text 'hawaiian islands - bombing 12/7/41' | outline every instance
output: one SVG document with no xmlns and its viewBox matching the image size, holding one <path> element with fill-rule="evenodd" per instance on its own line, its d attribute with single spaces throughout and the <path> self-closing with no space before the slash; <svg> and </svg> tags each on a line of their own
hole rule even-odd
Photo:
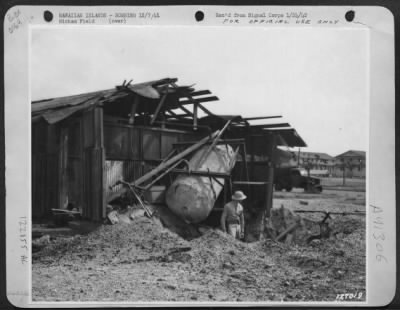
<svg viewBox="0 0 400 310">
<path fill-rule="evenodd" d="M 116 12 L 111 14 L 103 12 L 88 12 L 84 13 L 80 12 L 60 12 L 58 16 L 60 24 L 92 24 L 96 23 L 96 20 L 102 20 L 106 19 L 110 24 L 119 23 L 125 24 L 130 19 L 135 19 L 137 18 L 142 19 L 153 19 L 160 18 L 160 14 L 157 12 Z"/>
</svg>

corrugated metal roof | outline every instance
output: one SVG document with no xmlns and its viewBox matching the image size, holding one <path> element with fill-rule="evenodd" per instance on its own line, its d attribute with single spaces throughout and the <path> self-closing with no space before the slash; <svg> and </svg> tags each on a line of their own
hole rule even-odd
<svg viewBox="0 0 400 310">
<path fill-rule="evenodd" d="M 153 81 L 131 85 L 130 84 L 110 89 L 93 92 L 82 94 L 61 97 L 37 101 L 33 101 L 31 106 L 32 112 L 32 117 L 36 120 L 42 117 L 49 123 L 55 123 L 63 119 L 68 117 L 74 113 L 81 110 L 86 109 L 92 105 L 102 102 L 109 102 L 126 97 L 133 93 L 137 94 L 145 98 L 152 99 L 160 99 L 160 93 L 158 87 L 163 87 L 166 83 L 176 81 L 176 79 L 160 79 L 162 80 Z M 156 89 L 153 85 L 157 85 Z M 177 89 L 182 89 L 178 87 Z"/>
<path fill-rule="evenodd" d="M 111 89 L 107 90 L 99 91 L 82 94 L 61 97 L 43 100 L 37 101 L 33 101 L 31 107 L 32 113 L 37 113 L 46 110 L 53 109 L 57 109 L 69 106 L 74 106 L 79 105 L 83 103 L 88 100 L 95 98 L 101 98 L 102 96 L 106 96 L 116 92 L 116 89 Z"/>
<path fill-rule="evenodd" d="M 124 99 L 136 94 L 144 98 L 138 108 L 136 112 L 140 112 L 151 113 L 159 109 L 160 99 L 162 96 L 167 95 L 164 103 L 163 108 L 170 111 L 177 108 L 184 109 L 189 117 L 192 116 L 189 110 L 185 109 L 182 105 L 189 104 L 198 103 L 200 108 L 207 111 L 208 116 L 200 118 L 198 123 L 219 127 L 229 120 L 234 120 L 232 130 L 239 132 L 250 129 L 252 134 L 260 134 L 262 135 L 275 134 L 277 138 L 277 145 L 293 147 L 303 147 L 307 145 L 294 128 L 269 129 L 275 127 L 289 127 L 288 123 L 257 125 L 251 126 L 247 120 L 238 115 L 217 115 L 210 112 L 200 105 L 200 102 L 204 102 L 218 100 L 215 96 L 200 98 L 194 98 L 194 96 L 207 95 L 211 92 L 206 90 L 196 92 L 192 86 L 177 86 L 177 78 L 166 78 L 158 80 L 135 84 L 123 84 L 115 88 L 82 94 L 37 101 L 32 102 L 32 120 L 35 121 L 42 118 L 51 124 L 58 122 L 68 117 L 77 112 L 91 107 L 100 103 L 104 103 L 104 107 L 110 111 L 118 110 L 125 115 L 129 114 L 131 101 Z M 190 121 L 180 115 L 176 115 L 179 122 Z M 110 103 L 119 101 L 117 106 L 111 106 Z M 277 116 L 262 117 L 262 119 L 279 117 Z M 180 102 L 180 98 L 187 98 L 188 100 Z M 259 117 L 249 119 L 259 119 Z"/>
</svg>

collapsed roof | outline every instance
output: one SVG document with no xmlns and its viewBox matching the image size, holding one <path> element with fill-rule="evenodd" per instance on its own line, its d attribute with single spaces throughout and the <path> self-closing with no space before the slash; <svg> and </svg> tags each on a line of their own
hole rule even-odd
<svg viewBox="0 0 400 310">
<path fill-rule="evenodd" d="M 239 133 L 248 132 L 255 136 L 273 135 L 277 137 L 277 144 L 292 147 L 303 147 L 307 145 L 297 132 L 287 123 L 274 124 L 272 123 L 252 125 L 251 121 L 280 118 L 282 116 L 272 116 L 245 118 L 239 115 L 216 115 L 206 108 L 203 103 L 219 100 L 217 96 L 212 96 L 209 90 L 196 90 L 191 86 L 180 86 L 176 84 L 178 78 L 167 78 L 138 84 L 124 83 L 111 89 L 70 96 L 36 101 L 32 101 L 32 121 L 45 120 L 48 124 L 53 124 L 63 120 L 80 111 L 86 110 L 96 106 L 102 106 L 106 114 L 124 117 L 131 116 L 136 117 L 147 116 L 150 120 L 149 125 L 159 124 L 161 119 L 162 123 L 172 125 L 182 124 L 191 125 L 194 130 L 202 126 L 213 128 L 221 128 L 229 121 L 231 131 Z M 205 116 L 199 117 L 198 110 L 202 111 Z M 188 108 L 192 104 L 192 109 Z"/>
</svg>

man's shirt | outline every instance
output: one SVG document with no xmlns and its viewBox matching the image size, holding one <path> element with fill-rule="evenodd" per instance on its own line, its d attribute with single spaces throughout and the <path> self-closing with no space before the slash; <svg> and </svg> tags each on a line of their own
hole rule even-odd
<svg viewBox="0 0 400 310">
<path fill-rule="evenodd" d="M 243 208 L 241 204 L 239 202 L 236 207 L 234 202 L 228 202 L 224 207 L 223 215 L 222 216 L 226 218 L 226 222 L 229 224 L 240 224 L 240 216 L 243 212 Z"/>
</svg>

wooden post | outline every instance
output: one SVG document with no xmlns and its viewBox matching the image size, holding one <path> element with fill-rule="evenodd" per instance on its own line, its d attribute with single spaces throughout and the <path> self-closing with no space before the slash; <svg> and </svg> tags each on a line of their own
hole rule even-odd
<svg viewBox="0 0 400 310">
<path fill-rule="evenodd" d="M 133 103 L 131 107 L 130 117 L 129 120 L 129 124 L 132 125 L 134 124 L 135 116 L 136 111 L 139 103 L 139 97 L 140 96 L 136 95 Z"/>
<path fill-rule="evenodd" d="M 58 208 L 63 209 L 67 207 L 68 201 L 68 166 L 67 168 L 68 162 L 68 127 L 61 127 L 60 132 L 60 136 L 59 159 L 59 194 L 58 199 L 59 197 Z"/>
<path fill-rule="evenodd" d="M 103 109 L 100 107 L 95 107 L 94 109 L 87 112 L 86 118 L 84 124 L 86 132 L 84 144 L 85 144 L 84 157 L 85 174 L 84 178 L 85 200 L 85 207 L 83 211 L 83 216 L 93 220 L 98 221 L 105 217 L 105 209 L 104 176 L 103 170 L 105 158 L 103 130 Z"/>
<path fill-rule="evenodd" d="M 198 104 L 196 103 L 194 103 L 193 108 L 193 129 L 196 130 L 197 130 L 198 118 Z"/>
<path fill-rule="evenodd" d="M 161 109 L 163 106 L 167 96 L 168 92 L 166 92 L 162 97 L 152 117 L 150 123 L 150 125 L 153 125 L 154 121 L 157 119 L 158 115 L 161 110 Z"/>
<path fill-rule="evenodd" d="M 59 188 L 60 178 L 60 172 L 59 168 L 60 162 L 60 134 L 58 128 L 59 124 L 55 124 L 51 125 L 45 125 L 44 133 L 45 137 L 46 145 L 42 159 L 42 164 L 39 169 L 43 170 L 39 172 L 43 177 L 44 183 L 41 188 L 39 188 L 42 198 L 40 202 L 44 206 L 40 206 L 40 216 L 48 214 L 51 212 L 51 208 L 59 204 L 60 194 Z"/>
<path fill-rule="evenodd" d="M 266 214 L 270 215 L 270 211 L 273 205 L 273 188 L 274 176 L 275 156 L 276 140 L 276 136 L 273 134 L 271 134 L 269 153 L 269 157 L 270 159 L 268 168 L 267 185 L 267 201 Z"/>
</svg>

